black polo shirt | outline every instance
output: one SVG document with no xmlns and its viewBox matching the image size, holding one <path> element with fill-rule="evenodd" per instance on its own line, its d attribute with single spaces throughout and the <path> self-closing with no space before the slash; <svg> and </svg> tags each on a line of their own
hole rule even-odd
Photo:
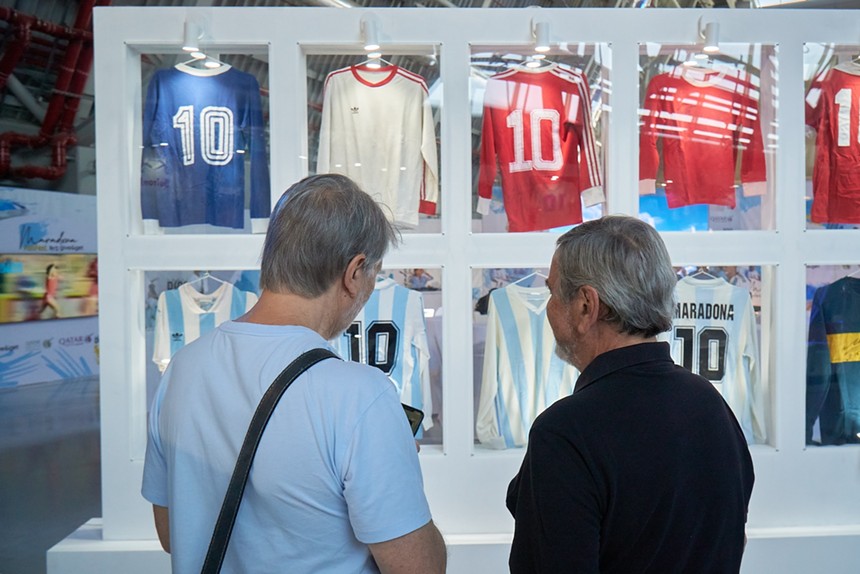
<svg viewBox="0 0 860 574">
<path fill-rule="evenodd" d="M 674 364 L 667 343 L 644 343 L 607 352 L 594 359 L 579 377 L 573 395 L 556 402 L 537 418 L 530 432 L 528 449 L 519 473 L 510 484 L 506 504 L 517 522 L 510 560 L 511 573 L 735 573 L 739 571 L 744 544 L 744 527 L 754 479 L 752 462 L 742 431 L 729 407 L 710 382 Z"/>
</svg>

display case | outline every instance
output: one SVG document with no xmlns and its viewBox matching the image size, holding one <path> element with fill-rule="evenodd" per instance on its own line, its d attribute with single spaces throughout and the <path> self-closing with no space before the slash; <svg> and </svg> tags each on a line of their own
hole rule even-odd
<svg viewBox="0 0 860 574">
<path fill-rule="evenodd" d="M 857 59 L 859 45 L 807 43 L 804 47 L 804 81 L 806 90 L 805 111 L 805 124 L 807 129 L 806 172 L 807 191 L 806 196 L 808 228 L 856 229 L 860 223 L 860 180 L 856 174 L 860 151 L 860 65 Z"/>
<path fill-rule="evenodd" d="M 607 44 L 568 43 L 540 52 L 507 48 L 472 46 L 470 86 L 473 131 L 472 148 L 475 209 L 473 229 L 483 232 L 559 231 L 602 215 L 605 203 L 604 154 L 608 136 L 611 52 Z"/>
<path fill-rule="evenodd" d="M 860 488 L 860 450 L 849 444 L 836 449 L 807 445 L 807 336 L 810 324 L 804 307 L 808 269 L 857 263 L 858 230 L 844 222 L 838 230 L 807 224 L 806 115 L 811 85 L 820 74 L 813 48 L 856 44 L 855 23 L 837 12 L 628 10 L 345 10 L 314 8 L 109 8 L 96 10 L 100 248 L 103 492 L 104 540 L 154 539 L 150 507 L 139 495 L 147 404 L 146 300 L 151 276 L 199 270 L 234 283 L 233 273 L 258 269 L 263 236 L 248 227 L 150 232 L 140 213 L 141 149 L 147 82 L 145 54 L 173 55 L 152 69 L 174 65 L 180 56 L 185 21 L 199 22 L 210 50 L 258 79 L 270 178 L 269 207 L 294 182 L 318 169 L 326 106 L 325 79 L 336 73 L 372 83 L 392 69 L 367 70 L 363 19 L 376 19 L 383 59 L 407 75 L 423 77 L 427 91 L 421 106 L 421 140 L 420 169 L 426 176 L 437 163 L 438 193 L 434 214 L 423 212 L 420 192 L 415 225 L 403 225 L 402 244 L 385 258 L 388 279 L 421 295 L 430 359 L 433 428 L 425 429 L 420 458 L 432 513 L 451 548 L 451 572 L 504 571 L 514 523 L 504 506 L 506 486 L 521 464 L 529 422 L 509 448 L 487 448 L 477 429 L 488 351 L 488 316 L 475 311 L 491 286 L 512 286 L 537 300 L 540 281 L 517 287 L 516 281 L 532 273 L 545 274 L 560 232 L 579 221 L 558 221 L 516 229 L 502 178 L 481 174 L 489 85 L 535 59 L 537 23 L 549 25 L 550 61 L 581 90 L 576 115 L 564 107 L 558 115 L 559 139 L 591 132 L 593 147 L 576 148 L 576 173 L 602 176 L 601 202 L 582 181 L 570 188 L 583 221 L 616 212 L 642 217 L 657 226 L 681 275 L 709 274 L 741 295 L 733 314 L 749 317 L 742 330 L 757 345 L 739 347 L 736 359 L 750 372 L 748 384 L 715 380 L 729 366 L 730 327 L 680 324 L 668 335 L 677 349 L 676 361 L 714 379 L 724 396 L 745 389 L 735 412 L 749 423 L 756 482 L 749 514 L 746 571 L 791 571 L 800 564 L 837 571 L 860 567 L 849 551 L 860 538 L 860 498 L 843 496 Z M 686 118 L 685 112 L 663 112 L 650 97 L 655 79 L 667 74 L 690 84 L 713 81 L 743 100 L 719 102 L 700 96 L 695 109 L 730 108 L 744 118 L 720 128 L 721 173 L 732 205 L 706 203 L 670 204 L 669 133 L 648 134 Z M 532 171 L 557 164 L 554 113 L 520 114 L 509 108 L 499 128 L 516 142 L 521 132 L 523 157 L 494 158 L 498 173 L 513 163 Z M 707 23 L 720 25 L 719 51 L 703 69 L 681 67 L 700 46 Z M 709 155 L 702 177 L 714 179 L 716 160 Z M 348 353 L 368 354 L 354 339 L 346 339 Z M 645 143 L 658 157 L 642 170 Z M 702 126 L 723 120 L 688 113 Z M 692 320 L 691 307 L 677 311 L 678 319 Z M 653 179 L 655 195 L 639 193 Z M 364 323 L 355 332 L 370 336 Z"/>
</svg>

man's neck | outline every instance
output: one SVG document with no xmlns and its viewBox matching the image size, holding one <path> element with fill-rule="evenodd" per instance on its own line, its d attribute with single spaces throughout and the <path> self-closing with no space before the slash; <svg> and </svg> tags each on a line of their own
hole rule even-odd
<svg viewBox="0 0 860 574">
<path fill-rule="evenodd" d="M 601 322 L 595 325 L 594 332 L 585 338 L 589 342 L 584 349 L 582 355 L 576 358 L 581 365 L 576 365 L 580 371 L 584 370 L 596 357 L 610 351 L 643 343 L 656 342 L 656 337 L 645 337 L 641 335 L 621 333 L 617 331 L 617 326 L 611 323 Z"/>
<path fill-rule="evenodd" d="M 320 296 L 312 299 L 291 293 L 276 293 L 271 291 L 263 290 L 258 301 L 251 310 L 241 317 L 237 321 L 269 325 L 291 325 L 307 327 L 327 339 L 337 334 L 337 322 L 339 318 L 338 307 L 333 293 L 327 292 Z"/>
</svg>

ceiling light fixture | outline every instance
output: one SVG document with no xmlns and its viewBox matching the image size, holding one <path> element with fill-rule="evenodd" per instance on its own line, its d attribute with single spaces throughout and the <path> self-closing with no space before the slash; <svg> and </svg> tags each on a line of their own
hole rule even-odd
<svg viewBox="0 0 860 574">
<path fill-rule="evenodd" d="M 709 22 L 702 26 L 701 18 L 699 21 L 699 35 L 703 42 L 703 52 L 711 54 L 720 52 L 719 41 L 719 24 L 715 22 Z"/>
<path fill-rule="evenodd" d="M 532 20 L 532 33 L 534 40 L 534 52 L 543 53 L 550 51 L 551 47 L 550 34 L 551 31 L 549 22 L 543 21 L 536 21 Z"/>
<path fill-rule="evenodd" d="M 380 50 L 379 33 L 379 29 L 378 20 L 367 15 L 366 17 L 362 18 L 360 27 L 365 50 L 369 52 Z"/>
<path fill-rule="evenodd" d="M 199 41 L 202 36 L 202 31 L 200 27 L 196 22 L 190 21 L 185 21 L 184 28 L 184 35 L 182 49 L 187 52 L 200 52 Z"/>
</svg>

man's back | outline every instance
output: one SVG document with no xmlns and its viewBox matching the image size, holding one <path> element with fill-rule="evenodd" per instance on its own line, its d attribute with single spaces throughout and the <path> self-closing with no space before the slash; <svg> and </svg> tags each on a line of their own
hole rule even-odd
<svg viewBox="0 0 860 574">
<path fill-rule="evenodd" d="M 393 386 L 381 372 L 365 366 L 329 359 L 311 368 L 287 390 L 266 429 L 258 449 L 222 572 L 378 572 L 366 544 L 389 540 L 415 530 L 430 521 L 414 444 Z M 266 389 L 285 366 L 305 350 L 327 345 L 320 335 L 304 327 L 229 322 L 181 351 L 173 360 L 153 404 L 143 494 L 151 503 L 170 508 L 171 554 L 175 573 L 198 572 L 250 417 Z M 392 472 L 374 472 L 377 467 Z"/>
<path fill-rule="evenodd" d="M 511 559 L 512 572 L 595 572 L 608 573 L 738 572 L 743 551 L 746 510 L 753 484 L 752 464 L 744 438 L 728 406 L 708 382 L 671 363 L 667 344 L 647 343 L 604 353 L 584 370 L 573 395 L 556 403 L 535 422 L 530 439 L 529 454 L 523 468 L 532 469 L 512 485 L 508 503 L 526 540 L 523 545 L 515 541 Z M 515 496 L 539 482 L 541 492 L 522 499 Z M 531 534 L 529 524 L 540 525 L 540 530 L 550 535 Z"/>
</svg>

